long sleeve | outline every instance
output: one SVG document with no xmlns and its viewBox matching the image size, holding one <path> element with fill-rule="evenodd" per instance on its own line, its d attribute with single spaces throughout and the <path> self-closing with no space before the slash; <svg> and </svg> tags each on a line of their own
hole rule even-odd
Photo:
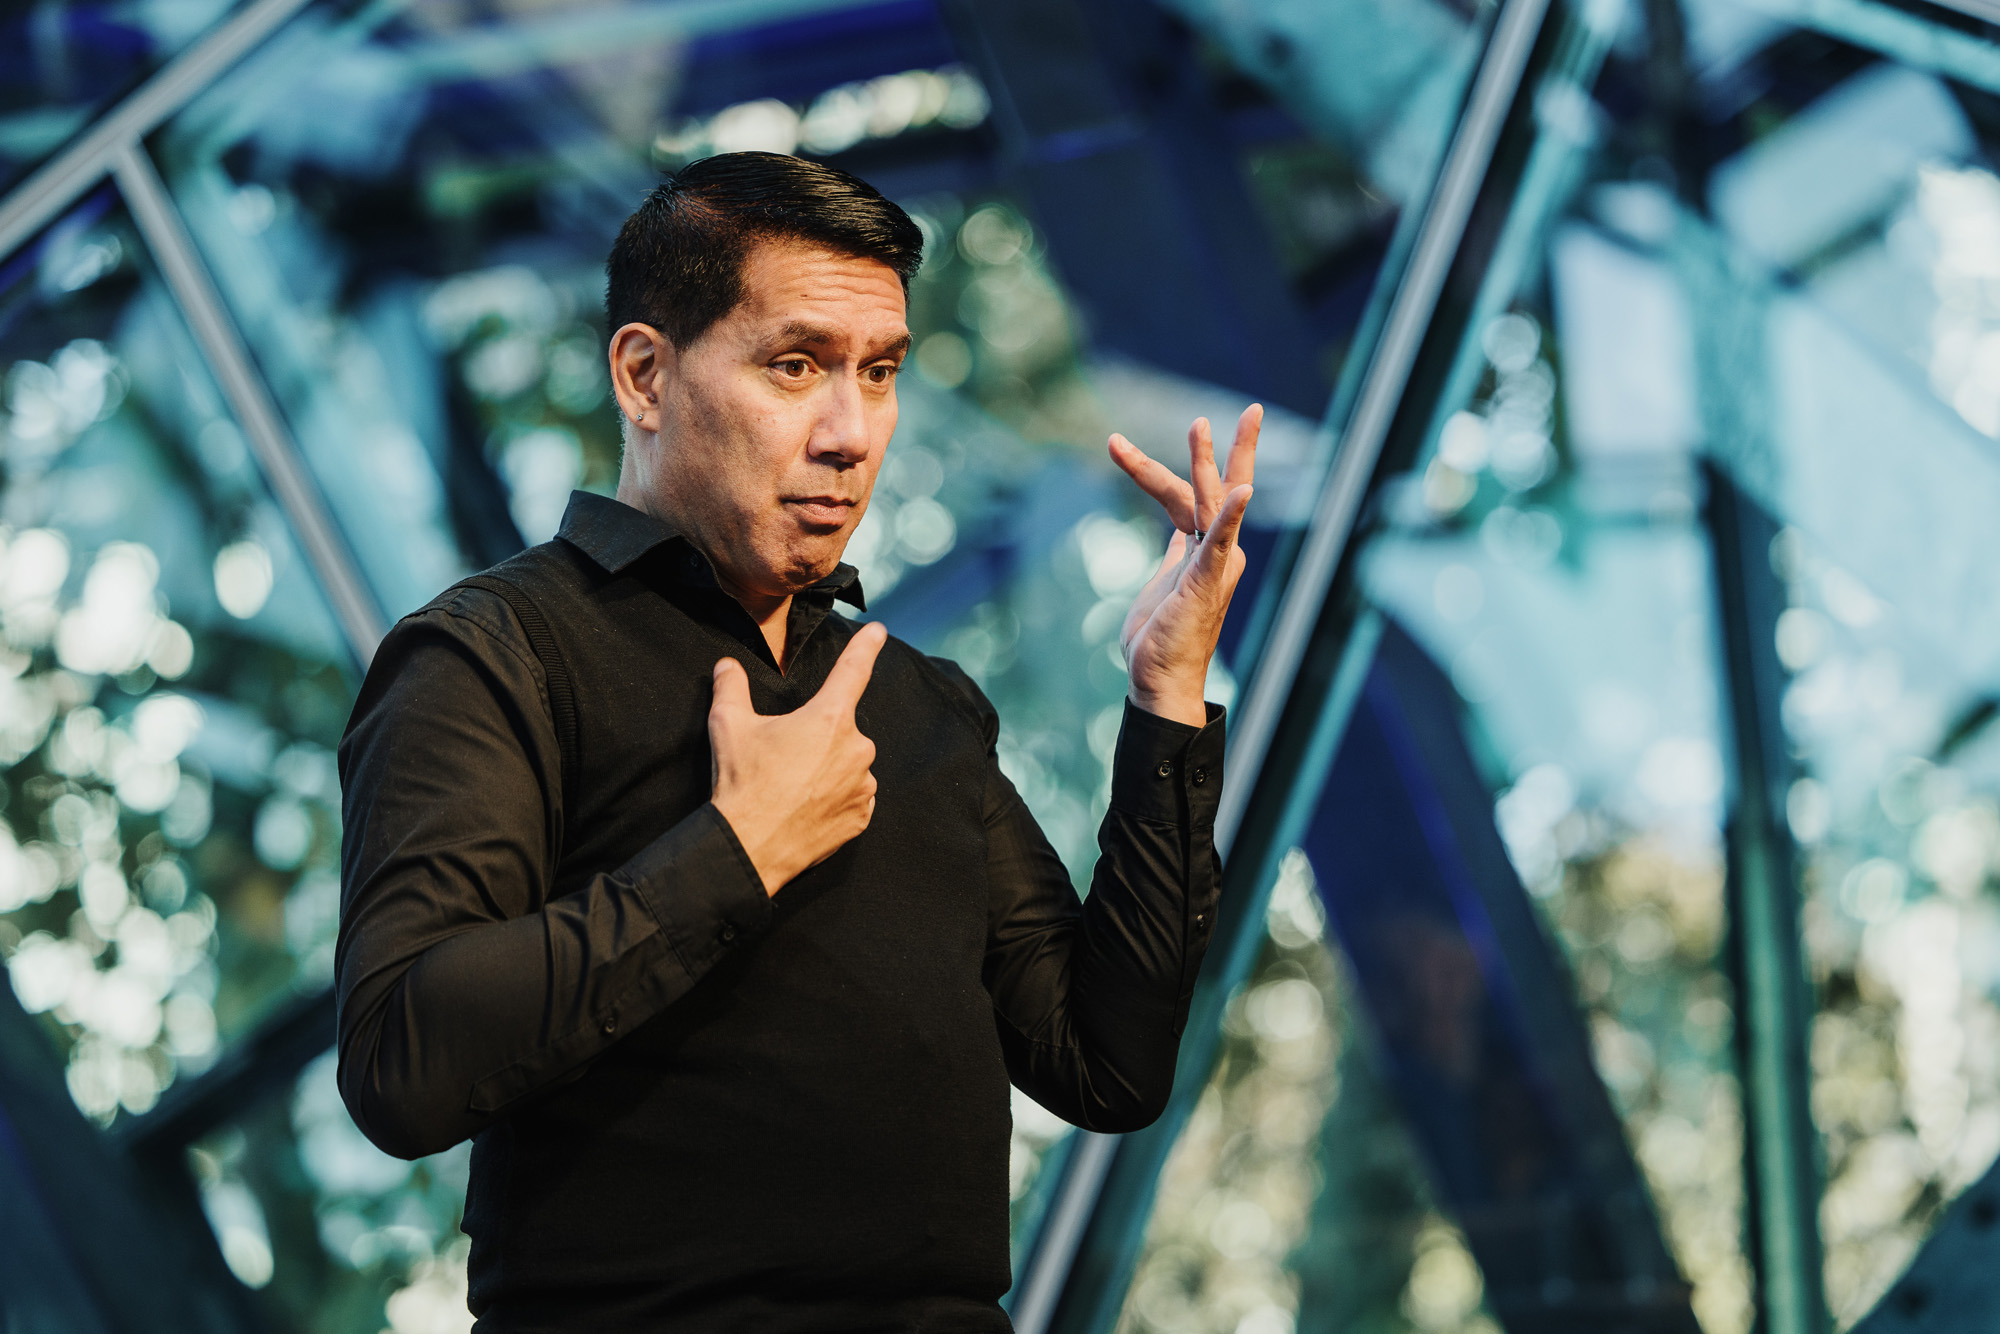
<svg viewBox="0 0 2000 1334">
<path fill-rule="evenodd" d="M 384 1150 L 407 1158 L 436 1152 L 478 1132 L 521 1099 L 574 1078 L 613 1041 L 680 999 L 717 960 L 757 935 L 769 921 L 771 907 L 753 866 L 715 807 L 704 805 L 628 860 L 555 897 L 551 892 L 562 819 L 559 750 L 538 665 L 519 626 L 500 598 L 464 589 L 398 624 L 376 655 L 339 754 L 344 796 L 343 899 L 337 962 L 339 1088 L 358 1125 Z"/>
<path fill-rule="evenodd" d="M 1196 730 L 1127 705 L 1113 765 L 1111 803 L 1099 832 L 1100 853 L 1088 898 L 1080 903 L 1064 867 L 994 757 L 990 767 L 985 812 L 991 904 L 985 977 L 1012 1083 L 1064 1118 L 1087 1129 L 1123 1133 L 1151 1123 L 1165 1108 L 1195 975 L 1213 930 L 1221 874 L 1212 833 L 1222 782 L 1224 731 L 1221 708 L 1211 705 L 1208 725 Z M 997 719 L 981 696 L 977 699 L 989 721 L 989 742 L 997 737 Z"/>
</svg>

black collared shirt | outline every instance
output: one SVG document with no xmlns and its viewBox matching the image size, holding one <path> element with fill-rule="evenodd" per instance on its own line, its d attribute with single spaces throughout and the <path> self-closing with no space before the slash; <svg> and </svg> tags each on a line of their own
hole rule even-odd
<svg viewBox="0 0 2000 1334">
<path fill-rule="evenodd" d="M 1090 896 L 1084 901 L 996 760 L 996 713 L 962 670 L 889 639 L 856 714 L 876 747 L 877 807 L 868 830 L 771 897 L 712 803 L 707 719 L 714 662 L 725 653 L 744 663 L 759 712 L 788 712 L 811 698 L 856 627 L 831 604 L 861 597 L 849 567 L 793 600 L 783 674 L 753 620 L 718 588 L 705 557 L 660 522 L 615 501 L 578 493 L 557 538 L 495 568 L 541 607 L 576 695 L 580 766 L 564 780 L 543 668 L 508 602 L 488 589 L 457 587 L 394 626 L 371 667 L 339 754 L 344 791 L 343 907 L 337 960 L 340 1089 L 358 1125 L 389 1153 L 417 1157 L 474 1138 L 465 1228 L 472 1238 L 471 1303 L 484 1331 L 1007 1329 L 997 1302 L 1008 1286 L 1009 1080 L 1072 1123 L 1109 1132 L 1148 1124 L 1165 1105 L 1188 995 L 1213 921 L 1219 874 L 1210 832 L 1223 774 L 1220 711 L 1200 730 L 1127 707 Z"/>
</svg>

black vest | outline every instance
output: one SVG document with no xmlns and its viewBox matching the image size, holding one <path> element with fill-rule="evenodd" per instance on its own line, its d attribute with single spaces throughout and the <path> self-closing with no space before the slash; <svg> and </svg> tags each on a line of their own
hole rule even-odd
<svg viewBox="0 0 2000 1334">
<path fill-rule="evenodd" d="M 1009 1285 L 1009 1083 L 981 975 L 988 916 L 982 803 L 992 724 L 950 669 L 891 639 L 883 649 L 856 719 L 877 746 L 878 804 L 869 830 L 778 893 L 768 932 L 728 957 L 664 1014 L 625 1036 L 569 1082 L 522 1105 L 476 1139 L 464 1229 L 472 1236 L 471 1293 L 484 1330 L 1008 1328 L 995 1303 Z M 828 614 L 779 674 L 729 629 L 720 594 L 675 577 L 665 563 L 691 558 L 685 544 L 669 543 L 614 575 L 559 539 L 495 569 L 540 607 L 575 694 L 577 768 L 566 776 L 556 895 L 624 862 L 710 799 L 712 770 L 705 722 L 713 663 L 725 653 L 744 663 L 759 713 L 786 713 L 810 699 L 856 626 Z"/>
</svg>

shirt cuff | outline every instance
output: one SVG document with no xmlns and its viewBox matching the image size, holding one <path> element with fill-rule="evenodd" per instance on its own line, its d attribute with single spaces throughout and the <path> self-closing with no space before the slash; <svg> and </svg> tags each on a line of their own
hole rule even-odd
<svg viewBox="0 0 2000 1334">
<path fill-rule="evenodd" d="M 734 946 L 760 933 L 769 924 L 772 908 L 760 876 L 724 816 L 711 804 L 705 804 L 630 859 L 619 873 L 637 889 L 691 981 L 699 978 Z"/>
<path fill-rule="evenodd" d="M 1208 722 L 1199 729 L 1137 708 L 1128 698 L 1112 768 L 1111 806 L 1125 814 L 1161 823 L 1212 826 L 1222 791 L 1226 709 L 1216 703 L 1207 703 Z"/>
</svg>

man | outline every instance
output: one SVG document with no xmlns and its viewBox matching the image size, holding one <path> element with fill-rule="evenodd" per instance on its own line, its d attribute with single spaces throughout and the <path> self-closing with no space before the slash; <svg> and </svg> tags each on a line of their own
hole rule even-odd
<svg viewBox="0 0 2000 1334">
<path fill-rule="evenodd" d="M 1123 630 L 1131 687 L 1091 896 L 1080 906 L 1066 872 L 995 761 L 996 714 L 962 671 L 829 611 L 862 595 L 841 554 L 864 512 L 896 422 L 895 377 L 910 343 L 903 307 L 922 236 L 903 211 L 845 173 L 785 156 L 734 153 L 694 164 L 654 192 L 625 226 L 608 262 L 609 363 L 627 440 L 617 500 L 576 494 L 557 538 L 457 587 L 394 627 L 371 668 L 340 754 L 345 793 L 344 898 L 338 959 L 340 1088 L 358 1124 L 388 1152 L 414 1158 L 471 1137 L 471 1304 L 483 1330 L 507 1331 L 1007 1329 L 1009 1080 L 1069 1121 L 1104 1132 L 1136 1129 L 1157 1117 L 1169 1092 L 1180 1026 L 1217 902 L 1211 824 L 1221 784 L 1222 722 L 1201 689 L 1243 555 L 1236 549 L 1260 415 L 1246 412 L 1223 484 L 1202 422 L 1192 434 L 1192 486 L 1115 436 L 1112 455 L 1194 540 L 1177 536 Z"/>
</svg>

